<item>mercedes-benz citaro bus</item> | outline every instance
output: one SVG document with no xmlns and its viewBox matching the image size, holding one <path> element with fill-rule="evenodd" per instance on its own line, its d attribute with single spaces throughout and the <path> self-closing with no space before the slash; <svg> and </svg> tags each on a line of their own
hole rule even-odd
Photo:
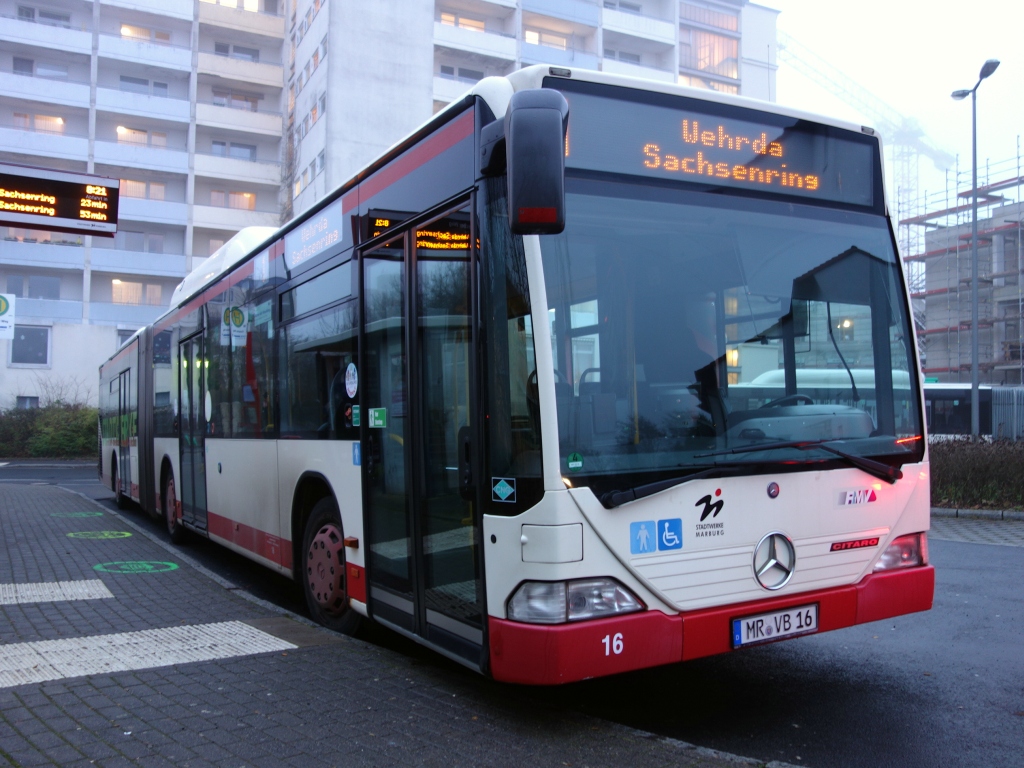
<svg viewBox="0 0 1024 768">
<path fill-rule="evenodd" d="M 369 618 L 497 680 L 549 685 L 676 662 L 931 608 L 935 576 L 928 562 L 929 476 L 915 338 L 883 182 L 880 139 L 874 131 L 728 95 L 602 73 L 536 66 L 480 83 L 315 206 L 279 230 L 244 230 L 180 284 L 166 313 L 102 367 L 102 474 L 118 494 L 165 518 L 171 538 L 203 535 L 301 583 L 313 618 L 344 633 Z"/>
</svg>

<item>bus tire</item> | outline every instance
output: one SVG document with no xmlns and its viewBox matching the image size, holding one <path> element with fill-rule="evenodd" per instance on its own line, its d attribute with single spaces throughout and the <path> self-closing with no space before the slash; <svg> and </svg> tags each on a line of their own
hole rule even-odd
<svg viewBox="0 0 1024 768">
<path fill-rule="evenodd" d="M 120 486 L 117 459 L 115 455 L 112 461 L 112 490 L 115 496 L 115 503 L 118 509 L 125 510 L 128 506 L 128 499 L 122 492 Z"/>
<path fill-rule="evenodd" d="M 325 497 L 316 503 L 307 520 L 304 532 L 299 575 L 309 611 L 313 620 L 330 629 L 348 635 L 356 634 L 361 625 L 362 617 L 349 606 L 347 591 L 345 547 L 341 520 L 337 504 L 333 497 Z"/>
<path fill-rule="evenodd" d="M 185 542 L 187 533 L 177 515 L 178 504 L 175 481 L 172 472 L 168 472 L 161 497 L 163 505 L 163 513 L 169 536 L 172 542 L 179 545 Z"/>
</svg>

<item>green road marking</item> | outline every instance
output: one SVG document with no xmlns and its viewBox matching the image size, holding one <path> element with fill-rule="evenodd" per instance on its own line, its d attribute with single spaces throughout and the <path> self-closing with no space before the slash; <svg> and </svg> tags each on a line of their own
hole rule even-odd
<svg viewBox="0 0 1024 768">
<path fill-rule="evenodd" d="M 67 534 L 68 537 L 78 539 L 102 540 L 113 539 L 120 539 L 129 537 L 133 534 L 123 531 L 82 531 L 80 532 L 72 532 Z"/>
<path fill-rule="evenodd" d="M 150 561 L 114 561 L 95 565 L 94 570 L 106 573 L 139 574 L 137 573 L 156 573 L 174 571 L 180 567 L 174 562 Z"/>
<path fill-rule="evenodd" d="M 101 516 L 104 514 L 100 511 L 88 511 L 86 512 L 61 512 L 51 513 L 51 517 L 66 518 L 83 518 Z"/>
</svg>

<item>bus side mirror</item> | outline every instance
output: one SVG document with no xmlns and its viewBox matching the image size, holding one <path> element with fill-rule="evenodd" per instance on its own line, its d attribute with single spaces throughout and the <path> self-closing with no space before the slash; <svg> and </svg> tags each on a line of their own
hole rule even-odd
<svg viewBox="0 0 1024 768">
<path fill-rule="evenodd" d="M 559 234 L 565 226 L 564 179 L 564 153 L 568 116 L 568 104 L 560 92 L 549 89 L 532 89 L 514 92 L 504 119 L 510 228 L 514 234 Z"/>
</svg>

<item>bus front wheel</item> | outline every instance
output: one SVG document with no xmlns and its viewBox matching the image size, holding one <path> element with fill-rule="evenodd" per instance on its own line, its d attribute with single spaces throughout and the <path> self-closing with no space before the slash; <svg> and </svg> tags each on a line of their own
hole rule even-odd
<svg viewBox="0 0 1024 768">
<path fill-rule="evenodd" d="M 182 544 L 186 537 L 186 531 L 178 516 L 178 504 L 175 481 L 173 475 L 169 473 L 164 484 L 163 497 L 164 516 L 171 541 L 176 544 Z"/>
<path fill-rule="evenodd" d="M 349 607 L 347 591 L 345 551 L 341 520 L 337 504 L 333 498 L 327 496 L 315 504 L 306 523 L 302 547 L 300 576 L 307 605 L 313 619 L 327 628 L 349 635 L 355 634 L 361 624 L 361 616 Z"/>
</svg>

